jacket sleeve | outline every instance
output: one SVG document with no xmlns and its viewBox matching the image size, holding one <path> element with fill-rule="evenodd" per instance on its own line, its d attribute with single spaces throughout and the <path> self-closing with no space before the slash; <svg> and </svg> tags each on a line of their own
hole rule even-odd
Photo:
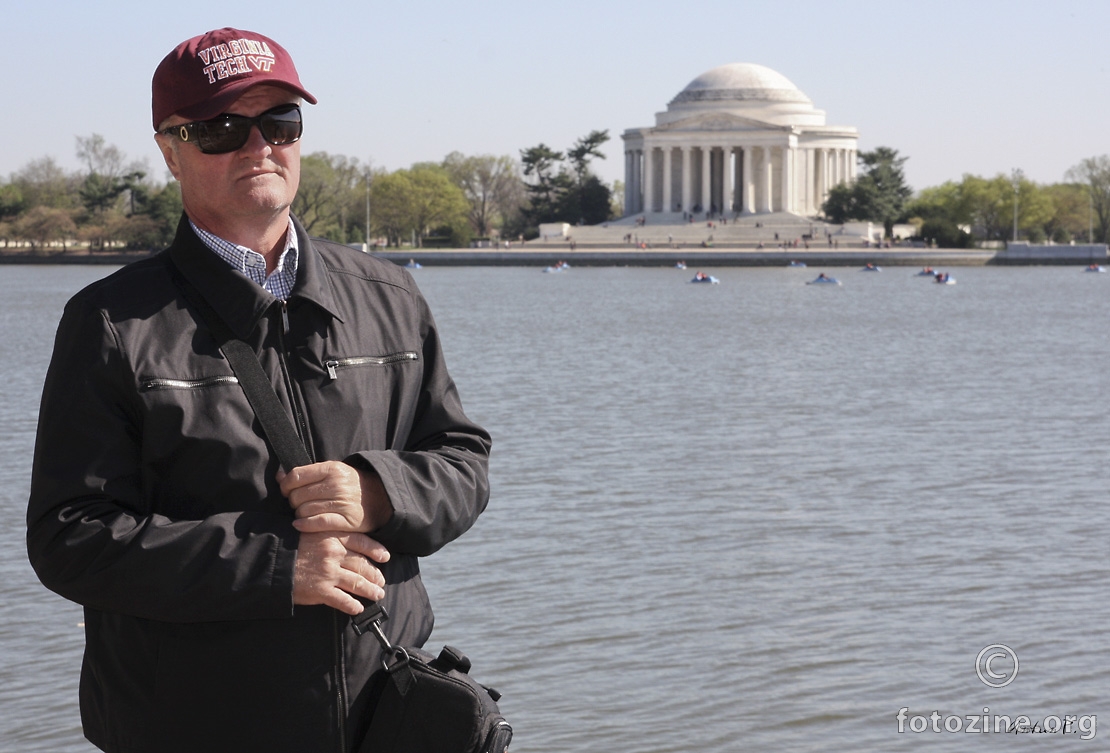
<svg viewBox="0 0 1110 753">
<path fill-rule="evenodd" d="M 436 328 L 424 299 L 417 295 L 422 322 L 422 382 L 413 423 L 401 451 L 363 451 L 347 462 L 365 462 L 380 476 L 394 509 L 393 517 L 386 525 L 370 534 L 393 552 L 420 556 L 428 556 L 466 532 L 485 508 L 489 500 L 488 458 L 491 446 L 490 434 L 465 416 L 456 387 L 447 370 Z"/>
<path fill-rule="evenodd" d="M 175 520 L 152 512 L 142 470 L 142 415 L 135 396 L 136 382 L 107 315 L 78 297 L 69 302 L 60 323 L 42 397 L 27 517 L 27 543 L 30 562 L 44 585 L 62 596 L 89 607 L 157 620 L 191 622 L 292 616 L 292 573 L 298 537 L 289 520 L 267 512 L 221 513 L 197 520 Z"/>
</svg>

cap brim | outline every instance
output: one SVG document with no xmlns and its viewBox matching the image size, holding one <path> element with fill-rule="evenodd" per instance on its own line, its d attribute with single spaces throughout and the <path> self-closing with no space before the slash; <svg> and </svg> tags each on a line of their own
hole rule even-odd
<svg viewBox="0 0 1110 753">
<path fill-rule="evenodd" d="M 206 120 L 217 116 L 225 112 L 249 89 L 253 87 L 266 85 L 281 88 L 299 96 L 305 101 L 311 104 L 317 104 L 317 99 L 305 89 L 283 81 L 269 81 L 249 80 L 241 83 L 228 85 L 217 95 L 195 105 L 180 109 L 176 114 L 190 120 Z"/>
</svg>

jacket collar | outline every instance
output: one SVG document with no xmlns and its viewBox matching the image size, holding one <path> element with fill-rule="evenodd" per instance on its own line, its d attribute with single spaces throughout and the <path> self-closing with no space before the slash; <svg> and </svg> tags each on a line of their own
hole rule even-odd
<svg viewBox="0 0 1110 753">
<path fill-rule="evenodd" d="M 187 216 L 183 214 L 179 223 L 175 238 L 167 253 L 173 264 L 240 339 L 247 338 L 264 314 L 278 300 L 247 277 L 235 270 L 199 239 L 190 226 Z M 300 257 L 297 281 L 289 298 L 310 301 L 337 319 L 341 319 L 334 292 L 325 266 L 300 222 L 294 216 L 293 224 L 297 237 Z"/>
</svg>

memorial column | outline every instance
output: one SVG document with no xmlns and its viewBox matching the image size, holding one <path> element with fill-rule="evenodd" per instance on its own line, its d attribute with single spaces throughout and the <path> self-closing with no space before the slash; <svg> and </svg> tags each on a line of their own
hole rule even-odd
<svg viewBox="0 0 1110 753">
<path fill-rule="evenodd" d="M 633 205 L 632 212 L 635 213 L 642 211 L 643 202 L 642 193 L 642 168 L 643 152 L 641 148 L 633 151 Z"/>
<path fill-rule="evenodd" d="M 721 215 L 726 216 L 731 213 L 733 206 L 733 180 L 734 176 L 732 162 L 732 154 L 733 148 L 730 146 L 724 146 L 722 152 L 722 188 Z"/>
<path fill-rule="evenodd" d="M 631 206 L 632 170 L 632 157 L 634 152 L 631 150 L 625 150 L 625 172 L 624 183 L 625 187 L 624 196 L 624 216 L 629 216 L 632 212 Z"/>
<path fill-rule="evenodd" d="M 701 148 L 702 156 L 702 177 L 701 208 L 702 212 L 709 212 L 711 201 L 711 158 L 712 148 L 704 146 Z"/>
<path fill-rule="evenodd" d="M 763 213 L 771 213 L 773 209 L 773 164 L 771 148 L 767 146 L 762 147 L 763 154 L 762 177 L 761 181 L 762 187 L 762 204 L 759 210 Z"/>
<path fill-rule="evenodd" d="M 673 206 L 672 201 L 672 156 L 673 148 L 668 145 L 663 148 L 663 169 L 662 204 L 661 208 L 664 213 L 668 213 L 672 211 Z"/>
<path fill-rule="evenodd" d="M 742 180 L 742 212 L 749 215 L 755 213 L 755 188 L 753 180 L 753 174 L 752 165 L 754 157 L 754 147 L 750 146 L 743 147 Z"/>
<path fill-rule="evenodd" d="M 816 203 L 819 205 L 824 203 L 826 191 L 827 173 L 827 157 L 825 149 L 815 149 L 815 159 L 816 180 L 815 185 Z"/>
<path fill-rule="evenodd" d="M 781 193 L 782 211 L 790 213 L 794 211 L 793 191 L 794 187 L 794 150 L 785 145 L 782 149 L 782 178 Z"/>
<path fill-rule="evenodd" d="M 681 146 L 681 169 L 682 173 L 681 192 L 681 209 L 685 212 L 689 212 L 691 208 L 691 187 L 692 183 L 691 178 L 691 146 Z"/>
</svg>

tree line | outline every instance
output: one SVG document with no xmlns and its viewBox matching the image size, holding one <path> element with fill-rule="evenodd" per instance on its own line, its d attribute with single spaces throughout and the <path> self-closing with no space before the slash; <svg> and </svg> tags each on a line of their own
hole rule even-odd
<svg viewBox="0 0 1110 753">
<path fill-rule="evenodd" d="M 1087 158 L 1067 171 L 1064 183 L 1040 184 L 1028 180 L 1020 170 L 988 178 L 965 174 L 962 179 L 923 189 L 915 194 L 905 183 L 904 166 L 907 159 L 889 146 L 858 154 L 859 173 L 856 182 L 834 186 L 823 207 L 825 217 L 836 225 L 851 220 L 882 221 L 888 238 L 895 223 L 913 224 L 918 238 L 946 248 L 969 248 L 982 241 L 1026 240 L 1036 243 L 1048 241 L 1057 243 L 1082 242 L 1106 243 L 1110 237 L 1110 155 Z"/>
<path fill-rule="evenodd" d="M 495 242 L 535 238 L 541 223 L 598 224 L 621 215 L 622 184 L 608 186 L 591 169 L 592 161 L 605 158 L 602 148 L 609 139 L 608 131 L 594 130 L 561 152 L 542 143 L 511 156 L 449 154 L 440 162 L 424 162 L 391 172 L 349 157 L 316 152 L 302 156 L 300 186 L 293 209 L 311 235 L 350 244 L 466 247 L 474 240 Z M 823 207 L 824 218 L 837 225 L 851 220 L 882 221 L 889 236 L 895 223 L 913 224 L 918 237 L 942 247 L 969 247 L 980 241 L 1012 239 L 1016 225 L 1018 237 L 1035 242 L 1107 242 L 1110 237 L 1110 155 L 1088 158 L 1068 170 L 1062 183 L 1042 185 L 1028 180 L 1020 171 L 988 178 L 971 175 L 914 193 L 904 180 L 906 158 L 887 146 L 858 153 L 859 175 L 854 182 L 833 187 Z M 71 250 L 76 243 L 91 250 L 158 250 L 170 244 L 183 208 L 177 182 L 157 183 L 146 164 L 134 161 L 97 135 L 76 138 L 76 154 L 83 168 L 68 174 L 50 157 L 34 160 L 0 183 L 0 244 L 41 252 Z"/>
<path fill-rule="evenodd" d="M 302 156 L 300 186 L 292 209 L 311 235 L 350 244 L 466 247 L 472 240 L 529 239 L 537 236 L 540 222 L 594 223 L 606 221 L 619 212 L 610 189 L 590 169 L 591 160 L 605 157 L 600 148 L 608 139 L 607 131 L 594 131 L 561 153 L 542 145 L 521 151 L 520 160 L 509 156 L 450 154 L 440 162 L 424 162 L 391 172 L 349 157 L 316 152 Z M 151 178 L 148 165 L 133 161 L 96 134 L 77 138 L 76 152 L 83 169 L 68 174 L 50 157 L 34 160 L 0 183 L 0 243 L 5 249 L 14 246 L 37 253 L 72 250 L 76 244 L 92 251 L 157 250 L 170 244 L 182 211 L 181 193 L 175 181 L 159 183 Z"/>
</svg>

